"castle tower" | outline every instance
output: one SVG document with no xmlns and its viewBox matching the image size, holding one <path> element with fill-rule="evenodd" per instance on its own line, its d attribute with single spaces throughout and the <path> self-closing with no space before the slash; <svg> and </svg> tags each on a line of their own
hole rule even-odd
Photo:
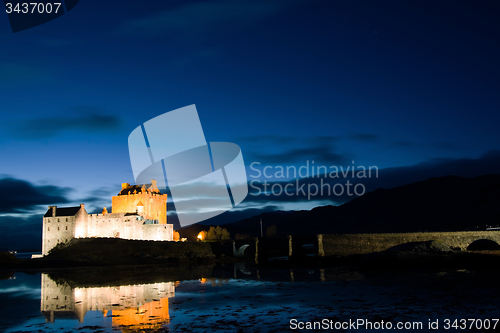
<svg viewBox="0 0 500 333">
<path fill-rule="evenodd" d="M 166 206 L 167 198 L 167 194 L 161 194 L 156 184 L 156 180 L 152 180 L 151 186 L 147 188 L 146 185 L 131 185 L 128 183 L 122 183 L 122 189 L 118 195 L 112 197 L 112 213 L 138 213 L 147 219 L 154 220 L 158 220 L 160 224 L 167 224 L 167 211 Z"/>
</svg>

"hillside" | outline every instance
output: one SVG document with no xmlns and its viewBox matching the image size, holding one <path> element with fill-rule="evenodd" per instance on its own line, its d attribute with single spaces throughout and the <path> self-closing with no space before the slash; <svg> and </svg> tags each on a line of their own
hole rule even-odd
<svg viewBox="0 0 500 333">
<path fill-rule="evenodd" d="M 472 178 L 449 176 L 434 178 L 419 182 L 390 189 L 377 189 L 340 206 L 327 206 L 314 208 L 310 211 L 270 212 L 232 223 L 222 225 L 234 235 L 237 233 L 255 236 L 260 235 L 260 219 L 263 219 L 264 233 L 267 226 L 276 225 L 278 234 L 353 233 L 394 232 L 401 232 L 484 229 L 486 225 L 500 225 L 500 175 L 486 175 Z M 196 225 L 179 230 L 183 238 L 197 231 L 209 228 L 204 226 Z"/>
</svg>

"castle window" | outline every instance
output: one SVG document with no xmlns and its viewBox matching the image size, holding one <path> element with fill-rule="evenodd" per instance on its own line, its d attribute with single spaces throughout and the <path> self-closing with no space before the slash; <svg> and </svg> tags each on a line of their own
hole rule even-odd
<svg viewBox="0 0 500 333">
<path fill-rule="evenodd" d="M 68 222 L 68 218 L 66 218 L 66 222 Z"/>
<path fill-rule="evenodd" d="M 50 227 L 49 228 L 48 226 L 47 231 L 50 231 Z"/>
<path fill-rule="evenodd" d="M 57 228 L 59 232 L 60 228 L 60 227 Z"/>
<path fill-rule="evenodd" d="M 66 225 L 66 230 L 68 230 L 68 227 Z"/>
<path fill-rule="evenodd" d="M 60 219 L 58 217 L 57 222 L 60 222 Z"/>
</svg>

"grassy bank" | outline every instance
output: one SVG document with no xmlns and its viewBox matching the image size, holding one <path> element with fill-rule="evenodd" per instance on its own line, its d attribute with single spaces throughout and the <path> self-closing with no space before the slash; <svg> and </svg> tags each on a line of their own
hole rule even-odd
<svg viewBox="0 0 500 333">
<path fill-rule="evenodd" d="M 215 257 L 209 244 L 198 242 L 159 242 L 102 238 L 91 238 L 87 239 L 73 239 L 68 244 L 55 247 L 46 257 L 35 259 L 4 258 L 0 263 L 3 268 L 47 268 L 89 266 L 139 265 L 148 264 L 185 265 L 210 263 L 214 261 Z"/>
</svg>

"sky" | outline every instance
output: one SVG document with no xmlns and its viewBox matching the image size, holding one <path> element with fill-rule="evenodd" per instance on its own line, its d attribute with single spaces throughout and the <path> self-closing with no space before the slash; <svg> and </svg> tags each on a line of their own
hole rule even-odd
<svg viewBox="0 0 500 333">
<path fill-rule="evenodd" d="M 323 0 L 243 1 L 150 1 L 139 4 L 135 1 L 108 2 L 85 0 L 60 18 L 30 29 L 13 33 L 7 15 L 0 15 L 0 182 L 0 240 L 5 248 L 40 248 L 42 219 L 48 205 L 75 206 L 83 202 L 90 213 L 111 205 L 111 196 L 118 193 L 123 182 L 135 183 L 128 152 L 128 135 L 145 121 L 172 110 L 195 104 L 208 142 L 232 142 L 240 146 L 250 183 L 249 194 L 239 206 L 208 223 L 230 222 L 266 211 L 310 209 L 319 205 L 338 205 L 357 197 L 347 193 L 346 181 L 358 186 L 357 195 L 381 187 L 388 188 L 450 174 L 469 177 L 500 172 L 500 98 L 500 63 L 500 4 L 496 1 L 327 1 Z M 281 168 L 291 170 L 313 165 L 323 166 L 329 171 L 322 177 L 276 174 Z M 330 172 L 340 168 L 377 168 L 377 175 L 330 177 Z M 336 193 L 312 195 L 323 179 L 331 184 L 340 183 Z M 276 193 L 290 183 L 289 193 Z M 296 189 L 306 183 L 304 194 Z"/>
</svg>

